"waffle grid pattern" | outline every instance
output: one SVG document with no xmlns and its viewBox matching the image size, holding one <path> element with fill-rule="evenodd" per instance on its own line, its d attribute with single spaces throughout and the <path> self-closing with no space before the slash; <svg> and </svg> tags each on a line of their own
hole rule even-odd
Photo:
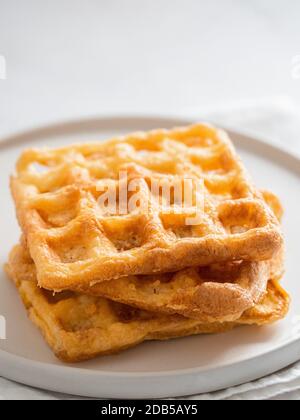
<svg viewBox="0 0 300 420">
<path fill-rule="evenodd" d="M 11 186 L 16 205 L 17 213 L 30 253 L 36 265 L 38 282 L 41 287 L 53 290 L 62 290 L 78 287 L 88 287 L 100 282 L 130 275 L 175 271 L 190 266 L 207 265 L 216 262 L 242 260 L 254 261 L 271 259 L 281 246 L 282 238 L 278 221 L 263 200 L 261 194 L 254 188 L 231 143 L 225 133 L 208 126 L 200 124 L 183 129 L 159 130 L 148 133 L 140 133 L 102 143 L 76 145 L 54 150 L 28 150 L 23 153 L 17 164 L 17 174 L 11 179 Z M 204 202 L 198 225 L 186 226 L 186 219 L 199 210 L 193 197 L 194 207 L 180 211 L 174 202 L 166 203 L 151 194 L 149 184 L 151 179 L 163 179 L 182 183 L 188 178 L 204 186 Z M 118 177 L 119 171 L 127 171 L 130 179 L 136 179 L 142 210 L 124 214 L 109 215 L 98 205 L 102 186 L 113 184 L 119 191 L 121 182 Z"/>
</svg>

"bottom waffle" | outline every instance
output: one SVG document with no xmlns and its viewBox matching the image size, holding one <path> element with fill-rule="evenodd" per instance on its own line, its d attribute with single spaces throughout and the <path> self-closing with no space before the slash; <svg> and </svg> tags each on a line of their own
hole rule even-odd
<svg viewBox="0 0 300 420">
<path fill-rule="evenodd" d="M 73 290 L 77 293 L 100 297 L 148 311 L 161 313 L 166 315 L 173 314 L 179 314 L 186 317 L 195 319 L 200 322 L 231 322 L 239 319 L 244 312 L 260 302 L 266 291 L 268 280 L 281 278 L 283 273 L 283 252 L 271 261 L 265 262 L 241 262 L 217 264 L 207 267 L 189 268 L 175 273 L 157 274 L 145 276 L 132 276 L 103 282 L 85 290 Z M 16 245 L 8 256 L 12 274 L 17 281 L 32 281 L 36 283 L 36 271 L 34 263 L 25 247 L 21 245 Z"/>
<path fill-rule="evenodd" d="M 50 292 L 38 288 L 36 281 L 24 281 L 14 275 L 16 271 L 10 262 L 6 267 L 7 273 L 14 281 L 21 297 L 28 311 L 30 319 L 39 327 L 48 343 L 57 357 L 66 362 L 76 362 L 93 358 L 97 356 L 115 353 L 147 340 L 162 340 L 191 335 L 223 332 L 240 325 L 262 325 L 272 323 L 284 317 L 288 311 L 289 303 L 289 297 L 276 281 L 269 281 L 267 293 L 259 304 L 248 310 L 236 322 L 212 323 L 203 323 L 177 315 L 163 315 L 135 308 L 100 297 L 90 296 L 74 292 L 64 292 L 54 295 Z"/>
</svg>

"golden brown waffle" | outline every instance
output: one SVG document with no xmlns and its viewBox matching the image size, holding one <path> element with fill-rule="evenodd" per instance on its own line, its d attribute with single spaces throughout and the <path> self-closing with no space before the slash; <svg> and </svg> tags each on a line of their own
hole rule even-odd
<svg viewBox="0 0 300 420">
<path fill-rule="evenodd" d="M 258 261 L 271 259 L 281 246 L 282 238 L 279 225 L 273 213 L 264 202 L 261 194 L 253 186 L 227 135 L 223 132 L 202 124 L 169 131 L 163 130 L 130 135 L 124 138 L 92 144 L 81 144 L 54 150 L 29 150 L 23 153 L 17 164 L 17 175 L 12 178 L 11 186 L 16 205 L 18 218 L 26 238 L 30 253 L 36 265 L 38 282 L 41 287 L 53 290 L 62 290 L 78 287 L 89 287 L 94 283 L 131 275 L 173 271 L 192 266 L 202 266 L 223 261 L 245 260 Z M 149 179 L 162 178 L 176 181 L 190 178 L 197 184 L 204 182 L 204 199 L 202 213 L 197 225 L 187 227 L 186 220 L 196 208 L 178 214 L 175 202 L 157 206 L 157 201 L 149 192 Z M 131 177 L 137 177 L 142 207 L 148 210 L 121 215 L 110 215 L 102 211 L 98 205 L 100 183 L 107 186 L 107 180 L 120 188 L 118 176 L 120 170 L 127 170 Z M 35 165 L 43 166 L 43 171 L 38 171 Z"/>
<path fill-rule="evenodd" d="M 20 281 L 14 277 L 15 271 L 11 265 L 7 265 L 6 269 L 9 275 L 15 282 L 28 312 L 30 319 L 39 327 L 48 343 L 55 353 L 62 361 L 75 362 L 92 358 L 101 355 L 115 353 L 147 340 L 161 340 L 197 334 L 223 332 L 240 325 L 262 325 L 272 323 L 284 317 L 288 311 L 289 303 L 289 298 L 286 292 L 275 282 L 269 281 L 268 292 L 260 304 L 245 312 L 240 319 L 235 322 L 215 323 L 203 323 L 177 315 L 164 315 L 137 309 L 102 298 L 89 296 L 72 292 L 63 292 L 54 296 L 48 291 L 39 288 L 34 281 Z"/>
<path fill-rule="evenodd" d="M 228 263 L 216 264 L 211 266 L 185 269 L 175 273 L 161 274 L 142 276 L 132 276 L 99 283 L 88 289 L 75 290 L 85 294 L 104 297 L 108 299 L 153 312 L 168 313 L 175 313 L 204 322 L 215 322 L 233 321 L 239 318 L 243 312 L 257 304 L 265 294 L 268 280 L 281 278 L 283 271 L 283 255 L 279 255 L 273 262 L 256 262 Z M 21 245 L 17 245 L 12 250 L 9 257 L 10 270 L 17 281 L 36 281 L 36 273 L 35 266 L 27 250 Z"/>
<path fill-rule="evenodd" d="M 275 215 L 279 222 L 282 222 L 283 217 L 284 213 L 284 209 L 282 204 L 278 196 L 277 196 L 272 192 L 268 190 L 261 190 L 261 193 L 267 205 L 268 205 Z"/>
<path fill-rule="evenodd" d="M 277 256 L 267 262 L 254 262 L 220 263 L 205 267 L 197 267 L 185 269 L 175 273 L 159 274 L 144 276 L 131 276 L 110 281 L 98 283 L 90 288 L 76 290 L 87 294 L 104 297 L 125 304 L 154 312 L 171 313 L 177 313 L 204 322 L 216 322 L 233 321 L 239 318 L 243 312 L 257 304 L 266 292 L 267 283 L 269 279 L 277 280 L 282 277 L 284 270 L 284 247 Z M 283 208 L 278 197 L 269 191 L 262 191 L 263 198 L 272 210 L 280 222 L 283 215 Z M 25 249 L 20 249 L 16 247 L 12 254 L 16 253 L 16 259 L 20 259 L 16 265 L 21 268 L 20 260 L 26 260 Z"/>
</svg>

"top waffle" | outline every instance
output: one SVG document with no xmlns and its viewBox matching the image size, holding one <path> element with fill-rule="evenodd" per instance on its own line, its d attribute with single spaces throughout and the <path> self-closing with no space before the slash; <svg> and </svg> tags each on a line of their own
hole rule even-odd
<svg viewBox="0 0 300 420">
<path fill-rule="evenodd" d="M 18 162 L 16 176 L 12 178 L 11 184 L 19 221 L 26 238 L 28 248 L 36 266 L 39 285 L 45 289 L 60 290 L 79 286 L 87 287 L 98 282 L 130 275 L 173 271 L 190 266 L 205 265 L 217 262 L 240 260 L 270 260 L 281 247 L 282 239 L 278 221 L 251 182 L 226 133 L 206 125 L 199 124 L 194 126 L 167 131 L 163 130 L 135 134 L 105 142 L 75 145 L 55 150 L 29 150 L 24 152 Z M 115 209 L 101 207 L 98 203 L 111 185 L 120 193 L 123 183 L 135 180 L 138 197 L 136 210 L 124 212 L 120 208 L 134 199 L 132 190 L 122 202 L 119 193 Z M 188 188 L 185 183 L 186 178 L 192 181 L 191 201 L 188 207 L 179 206 L 174 193 L 166 200 L 160 187 L 156 196 L 150 187 L 152 181 L 157 180 L 183 186 L 183 191 Z M 126 172 L 128 179 L 119 178 L 120 172 Z M 197 221 L 190 225 L 186 219 L 192 217 Z"/>
</svg>

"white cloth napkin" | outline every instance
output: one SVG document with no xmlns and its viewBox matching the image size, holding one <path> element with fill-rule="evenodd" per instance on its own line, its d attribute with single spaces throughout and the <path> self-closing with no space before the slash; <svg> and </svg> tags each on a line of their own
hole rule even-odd
<svg viewBox="0 0 300 420">
<path fill-rule="evenodd" d="M 219 107 L 209 112 L 201 110 L 185 110 L 184 114 L 195 117 L 204 116 L 209 120 L 228 127 L 238 129 L 263 137 L 291 151 L 300 155 L 300 111 L 295 107 L 290 99 L 285 97 L 263 99 Z M 202 400 L 208 399 L 215 400 L 248 400 L 281 399 L 285 398 L 294 399 L 300 399 L 300 362 L 281 371 L 259 380 L 214 393 L 191 396 L 185 399 Z M 36 389 L 18 384 L 0 377 L 0 399 L 48 399 L 52 400 L 63 399 L 73 399 L 78 397 L 69 396 Z"/>
<path fill-rule="evenodd" d="M 244 101 L 237 103 L 223 105 L 208 111 L 194 110 L 190 110 L 189 113 L 199 119 L 199 115 L 203 116 L 209 120 L 225 127 L 236 129 L 265 139 L 295 153 L 300 154 L 300 108 L 297 108 L 291 99 L 285 96 L 278 96 L 280 97 Z"/>
</svg>

